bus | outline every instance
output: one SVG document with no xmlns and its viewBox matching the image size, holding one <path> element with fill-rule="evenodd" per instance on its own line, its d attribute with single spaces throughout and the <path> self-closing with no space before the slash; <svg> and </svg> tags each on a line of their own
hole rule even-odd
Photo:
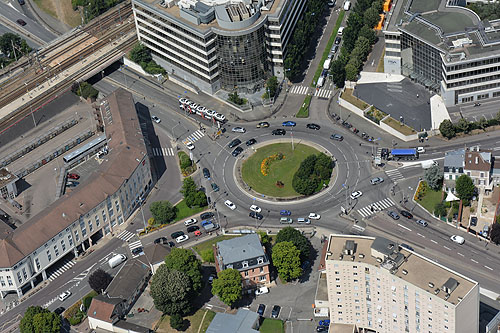
<svg viewBox="0 0 500 333">
<path fill-rule="evenodd" d="M 392 159 L 397 160 L 414 160 L 419 158 L 418 153 L 416 149 L 414 148 L 409 148 L 407 149 L 392 149 L 391 151 L 391 155 Z"/>
</svg>

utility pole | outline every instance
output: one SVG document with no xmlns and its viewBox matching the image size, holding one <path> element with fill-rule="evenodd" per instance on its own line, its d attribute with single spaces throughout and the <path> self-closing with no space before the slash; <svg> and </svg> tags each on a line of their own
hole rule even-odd
<svg viewBox="0 0 500 333">
<path fill-rule="evenodd" d="M 16 62 L 17 61 L 17 57 L 13 41 L 11 38 L 11 43 L 15 58 Z"/>
</svg>

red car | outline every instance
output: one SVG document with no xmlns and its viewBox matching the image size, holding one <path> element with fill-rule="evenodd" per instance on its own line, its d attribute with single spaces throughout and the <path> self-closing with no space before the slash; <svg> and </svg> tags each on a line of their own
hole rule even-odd
<svg viewBox="0 0 500 333">
<path fill-rule="evenodd" d="M 77 174 L 73 173 L 68 173 L 67 177 L 70 179 L 74 179 L 77 180 L 81 177 Z"/>
</svg>

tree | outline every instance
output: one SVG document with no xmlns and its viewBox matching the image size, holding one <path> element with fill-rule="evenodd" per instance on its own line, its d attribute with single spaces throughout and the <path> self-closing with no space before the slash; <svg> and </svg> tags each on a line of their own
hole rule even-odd
<svg viewBox="0 0 500 333">
<path fill-rule="evenodd" d="M 495 243 L 497 246 L 500 242 L 500 223 L 496 222 L 497 223 L 493 223 L 490 233 L 490 237 L 491 241 Z"/>
<path fill-rule="evenodd" d="M 50 311 L 39 306 L 29 306 L 20 322 L 20 329 L 21 333 L 59 333 L 61 329 L 61 317 Z"/>
<path fill-rule="evenodd" d="M 202 285 L 202 280 L 201 263 L 196 257 L 191 250 L 178 248 L 173 248 L 170 253 L 166 256 L 165 261 L 166 267 L 171 270 L 175 270 L 180 271 L 186 274 L 189 278 L 192 285 L 193 290 L 197 292 L 201 289 Z"/>
<path fill-rule="evenodd" d="M 450 120 L 446 119 L 440 124 L 439 129 L 440 131 L 443 136 L 449 139 L 455 137 L 456 133 L 455 125 L 450 121 Z"/>
<path fill-rule="evenodd" d="M 228 268 L 218 273 L 218 277 L 213 281 L 212 288 L 212 293 L 217 296 L 227 305 L 232 307 L 234 303 L 242 297 L 242 280 L 240 272 L 236 269 Z"/>
<path fill-rule="evenodd" d="M 443 202 L 439 202 L 435 204 L 434 211 L 434 215 L 440 217 L 444 216 L 448 213 L 447 212 L 446 208 Z"/>
<path fill-rule="evenodd" d="M 283 242 L 292 242 L 299 251 L 301 260 L 303 261 L 308 259 L 310 255 L 310 251 L 311 245 L 310 241 L 298 230 L 292 227 L 285 227 L 279 231 L 276 237 L 276 243 Z"/>
<path fill-rule="evenodd" d="M 23 55 L 28 54 L 32 49 L 28 45 L 25 40 L 18 35 L 13 33 L 5 33 L 0 36 L 0 50 L 4 55 L 10 59 L 15 59 L 16 55 L 18 59 Z M 13 53 L 15 48 L 15 54 Z M 14 49 L 12 48 L 14 44 Z"/>
<path fill-rule="evenodd" d="M 180 191 L 183 195 L 185 198 L 193 194 L 197 191 L 197 187 L 195 182 L 194 181 L 191 177 L 187 177 L 183 180 L 183 184 L 182 187 Z"/>
<path fill-rule="evenodd" d="M 340 58 L 339 58 L 334 61 L 333 61 L 331 66 L 330 73 L 332 76 L 332 80 L 337 87 L 339 88 L 343 88 L 345 83 L 346 76 L 345 69 L 345 65 Z"/>
<path fill-rule="evenodd" d="M 461 199 L 468 202 L 473 196 L 475 191 L 475 187 L 473 182 L 471 178 L 466 175 L 462 175 L 456 180 L 455 184 L 456 192 L 457 192 L 457 196 Z"/>
<path fill-rule="evenodd" d="M 203 207 L 207 205 L 207 199 L 206 194 L 202 191 L 197 191 L 193 199 L 193 206 Z"/>
<path fill-rule="evenodd" d="M 271 240 L 271 239 L 267 233 L 263 231 L 258 231 L 257 234 L 259 235 L 261 243 L 265 246 L 266 244 L 270 244 Z"/>
<path fill-rule="evenodd" d="M 359 32 L 358 38 L 361 37 L 367 38 L 371 45 L 375 44 L 377 40 L 377 37 L 375 31 L 371 28 L 370 28 L 366 25 L 362 27 Z"/>
<path fill-rule="evenodd" d="M 207 205 L 207 201 L 206 194 L 203 192 L 198 190 L 195 182 L 190 176 L 184 179 L 182 187 L 180 192 L 184 195 L 186 205 L 189 207 L 197 206 L 202 207 Z"/>
<path fill-rule="evenodd" d="M 277 269 L 279 277 L 284 281 L 289 281 L 293 279 L 298 278 L 302 273 L 300 257 L 300 252 L 295 246 L 292 242 L 285 241 L 277 243 L 273 246 L 272 252 L 272 256 L 273 264 Z"/>
<path fill-rule="evenodd" d="M 349 81 L 356 81 L 357 79 L 358 72 L 358 68 L 357 66 L 350 62 L 345 66 L 346 78 L 346 80 Z"/>
<path fill-rule="evenodd" d="M 376 26 L 380 19 L 379 12 L 380 11 L 373 7 L 371 7 L 365 11 L 363 17 L 363 19 L 364 25 L 370 28 L 374 28 Z"/>
<path fill-rule="evenodd" d="M 470 127 L 471 125 L 469 121 L 466 120 L 468 119 L 462 118 L 458 121 L 458 122 L 456 126 L 455 125 L 455 130 L 461 132 L 467 133 L 470 131 Z"/>
<path fill-rule="evenodd" d="M 179 314 L 173 314 L 170 318 L 170 326 L 174 329 L 178 331 L 182 330 L 184 325 L 184 321 L 182 316 Z"/>
<path fill-rule="evenodd" d="M 175 208 L 172 205 L 169 201 L 156 201 L 158 202 L 153 202 L 150 206 L 150 210 L 156 222 L 160 224 L 167 223 L 171 221 L 175 218 L 176 214 Z"/>
<path fill-rule="evenodd" d="M 433 165 L 433 166 L 425 171 L 425 175 L 424 177 L 427 183 L 431 189 L 436 190 L 437 190 L 442 186 L 443 174 L 440 167 L 437 165 Z"/>
<path fill-rule="evenodd" d="M 202 251 L 201 250 L 201 255 L 202 259 L 204 262 L 213 263 L 215 262 L 214 253 L 212 249 L 207 249 Z"/>
<path fill-rule="evenodd" d="M 269 78 L 266 83 L 266 94 L 267 92 L 269 93 L 269 97 L 275 97 L 278 87 L 278 80 L 276 76 L 273 76 Z"/>
<path fill-rule="evenodd" d="M 153 276 L 151 281 L 150 292 L 156 308 L 164 313 L 170 315 L 179 314 L 186 315 L 191 309 L 191 301 L 193 297 L 193 290 L 191 281 L 185 273 L 175 270 L 170 270 L 165 264 L 161 264 Z"/>
<path fill-rule="evenodd" d="M 91 288 L 99 294 L 101 294 L 108 286 L 112 280 L 112 276 L 108 273 L 101 269 L 98 269 L 92 273 L 89 277 L 88 282 Z"/>
</svg>

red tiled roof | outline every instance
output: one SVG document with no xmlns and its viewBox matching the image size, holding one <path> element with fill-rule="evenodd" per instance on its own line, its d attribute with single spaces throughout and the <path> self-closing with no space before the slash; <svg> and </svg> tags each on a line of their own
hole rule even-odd
<svg viewBox="0 0 500 333">
<path fill-rule="evenodd" d="M 112 316 L 115 308 L 122 300 L 118 298 L 108 298 L 102 295 L 98 295 L 92 299 L 91 304 L 87 313 L 89 317 L 90 317 L 110 323 L 114 322 L 113 321 Z"/>
</svg>

